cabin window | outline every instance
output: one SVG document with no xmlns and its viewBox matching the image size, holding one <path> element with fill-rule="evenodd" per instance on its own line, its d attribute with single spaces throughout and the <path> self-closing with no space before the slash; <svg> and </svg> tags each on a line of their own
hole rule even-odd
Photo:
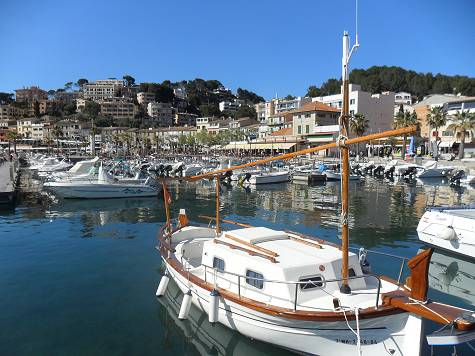
<svg viewBox="0 0 475 356">
<path fill-rule="evenodd" d="M 263 289 L 264 282 L 263 278 L 264 278 L 262 274 L 251 270 L 247 270 L 246 273 L 246 283 L 254 287 L 259 289 Z"/>
<path fill-rule="evenodd" d="M 225 263 L 223 259 L 216 257 L 214 257 L 213 260 L 213 268 L 214 268 L 220 271 L 224 271 L 225 269 Z"/>
<path fill-rule="evenodd" d="M 311 276 L 313 277 L 308 277 L 299 279 L 299 282 L 307 282 L 305 283 L 301 283 L 300 285 L 300 289 L 303 290 L 308 290 L 318 288 L 322 288 L 325 284 L 324 277 L 322 276 Z"/>
<path fill-rule="evenodd" d="M 355 277 L 356 275 L 356 274 L 353 268 L 349 268 L 348 272 L 348 276 L 351 277 Z"/>
</svg>

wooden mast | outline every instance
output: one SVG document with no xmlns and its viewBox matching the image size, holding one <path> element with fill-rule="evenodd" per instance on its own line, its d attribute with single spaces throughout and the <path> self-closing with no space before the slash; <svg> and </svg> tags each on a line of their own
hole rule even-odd
<svg viewBox="0 0 475 356">
<path fill-rule="evenodd" d="M 216 230 L 217 238 L 221 231 L 220 224 L 220 177 L 218 174 L 216 177 Z"/>
<path fill-rule="evenodd" d="M 348 208 L 349 204 L 349 192 L 348 188 L 349 182 L 349 150 L 346 142 L 349 132 L 349 87 L 348 64 L 350 58 L 348 34 L 345 31 L 343 38 L 342 78 L 343 84 L 343 100 L 342 111 L 339 124 L 340 128 L 340 135 L 338 143 L 339 144 L 341 159 L 341 218 L 342 244 L 342 284 L 340 288 L 340 292 L 346 294 L 351 294 L 351 289 L 348 284 L 348 270 L 349 248 Z"/>
</svg>

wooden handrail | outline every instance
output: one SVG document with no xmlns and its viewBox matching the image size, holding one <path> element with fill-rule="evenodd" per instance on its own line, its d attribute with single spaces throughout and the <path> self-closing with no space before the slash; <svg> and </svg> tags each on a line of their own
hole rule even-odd
<svg viewBox="0 0 475 356">
<path fill-rule="evenodd" d="M 186 178 L 187 180 L 192 181 L 212 177 L 216 175 L 230 171 L 261 165 L 274 161 L 291 159 L 295 157 L 328 149 L 338 147 L 337 141 L 332 143 L 326 144 L 293 152 L 275 156 L 240 165 L 213 171 L 207 173 Z M 417 131 L 417 125 L 404 128 L 392 130 L 344 140 L 346 145 L 354 144 L 368 141 L 393 136 L 397 136 L 412 133 Z"/>
<path fill-rule="evenodd" d="M 249 228 L 253 226 L 243 223 L 237 222 L 230 220 L 222 219 L 221 221 L 225 223 L 239 226 L 247 228 Z M 216 217 L 213 217 L 204 215 L 200 215 L 197 217 L 204 219 L 206 219 L 214 221 L 216 220 Z"/>
<path fill-rule="evenodd" d="M 236 242 L 246 246 L 254 249 L 258 251 L 269 255 L 274 257 L 278 257 L 279 255 L 273 251 L 259 246 L 257 246 L 251 243 L 241 239 L 228 234 L 225 234 L 225 237 Z"/>
<path fill-rule="evenodd" d="M 214 243 L 219 244 L 221 244 L 228 247 L 232 249 L 235 249 L 248 253 L 249 255 L 261 257 L 266 259 L 272 262 L 273 263 L 277 263 L 275 257 L 269 256 L 265 254 L 255 251 L 248 249 L 247 248 L 232 244 L 215 238 L 214 240 L 213 238 Z"/>
<path fill-rule="evenodd" d="M 293 241 L 294 241 L 310 246 L 320 249 L 324 248 L 317 242 L 313 242 L 308 240 L 306 240 L 300 237 L 292 236 L 289 235 L 289 238 Z"/>
</svg>

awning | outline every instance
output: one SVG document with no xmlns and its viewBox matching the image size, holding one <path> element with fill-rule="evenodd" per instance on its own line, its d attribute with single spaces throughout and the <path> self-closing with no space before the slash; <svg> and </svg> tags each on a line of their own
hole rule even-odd
<svg viewBox="0 0 475 356">
<path fill-rule="evenodd" d="M 228 150 L 238 149 L 247 150 L 264 150 L 269 149 L 269 150 L 273 149 L 284 150 L 288 150 L 295 146 L 297 143 L 283 142 L 258 142 L 254 143 L 231 143 L 225 146 L 223 149 Z"/>
</svg>

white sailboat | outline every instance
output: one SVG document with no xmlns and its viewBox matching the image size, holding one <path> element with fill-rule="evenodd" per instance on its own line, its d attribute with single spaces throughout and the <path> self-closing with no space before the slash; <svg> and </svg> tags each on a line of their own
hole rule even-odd
<svg viewBox="0 0 475 356">
<path fill-rule="evenodd" d="M 365 272 L 361 266 L 359 257 L 349 252 L 348 217 L 349 144 L 414 132 L 414 127 L 395 130 L 352 139 L 346 139 L 348 124 L 348 74 L 347 67 L 350 56 L 348 34 L 344 33 L 343 42 L 344 109 L 340 120 L 341 132 L 338 143 L 324 145 L 204 174 L 190 179 L 216 178 L 216 208 L 215 227 L 190 224 L 183 209 L 176 225 L 172 225 L 168 204 L 170 200 L 165 184 L 163 189 L 167 221 L 158 234 L 158 246 L 166 271 L 157 290 L 157 296 L 164 295 L 171 277 L 185 294 L 179 312 L 179 319 L 187 319 L 191 303 L 207 313 L 210 323 L 219 323 L 250 337 L 301 353 L 328 356 L 355 354 L 368 356 L 393 355 L 419 355 L 422 335 L 422 317 L 451 326 L 457 331 L 451 342 L 475 338 L 475 313 L 427 300 L 428 277 L 427 273 L 432 250 L 423 251 L 408 262 L 412 275 L 405 283 Z M 221 230 L 219 191 L 220 176 L 223 172 L 246 168 L 338 146 L 342 153 L 342 246 L 292 232 L 251 226 L 226 220 L 222 222 L 238 225 L 239 229 Z M 439 342 L 436 336 L 431 339 L 432 344 Z"/>
</svg>

